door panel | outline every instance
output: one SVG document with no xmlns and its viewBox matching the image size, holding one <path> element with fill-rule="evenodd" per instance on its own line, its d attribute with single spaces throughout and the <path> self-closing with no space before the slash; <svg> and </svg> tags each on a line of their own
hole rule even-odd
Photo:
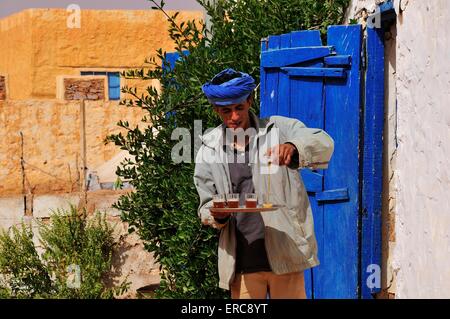
<svg viewBox="0 0 450 319">
<path fill-rule="evenodd" d="M 358 239 L 359 197 L 359 159 L 360 87 L 360 74 L 361 28 L 357 26 L 339 26 L 328 28 L 328 44 L 334 46 L 339 54 L 349 54 L 352 59 L 352 65 L 345 80 L 326 79 L 325 92 L 326 109 L 325 120 L 325 129 L 335 141 L 335 149 L 332 160 L 328 169 L 324 171 L 324 190 L 348 188 L 350 200 L 342 202 L 330 202 L 324 204 L 324 225 L 323 236 L 326 242 L 321 266 L 314 270 L 316 281 L 314 287 L 316 298 L 358 298 L 358 278 L 359 244 Z"/>
<path fill-rule="evenodd" d="M 280 115 L 296 118 L 303 122 L 306 126 L 325 129 L 335 141 L 335 151 L 328 170 L 311 171 L 306 169 L 300 172 L 308 193 L 313 213 L 320 262 L 319 266 L 305 272 L 307 295 L 311 298 L 358 298 L 358 269 L 359 253 L 358 231 L 359 205 L 359 163 L 360 75 L 359 65 L 361 48 L 361 26 L 329 27 L 328 38 L 328 46 L 323 46 L 318 31 L 299 31 L 277 36 L 270 36 L 267 43 L 262 45 L 263 56 L 261 68 L 261 116 Z M 348 64 L 351 60 L 351 69 Z"/>
</svg>

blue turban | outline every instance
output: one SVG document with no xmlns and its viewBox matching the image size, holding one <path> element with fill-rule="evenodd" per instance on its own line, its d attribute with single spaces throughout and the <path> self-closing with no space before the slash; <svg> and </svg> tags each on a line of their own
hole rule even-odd
<svg viewBox="0 0 450 319">
<path fill-rule="evenodd" d="M 202 86 L 202 90 L 211 104 L 219 106 L 223 106 L 241 103 L 246 100 L 255 88 L 256 86 L 253 77 L 246 73 L 236 71 L 230 68 L 228 68 L 217 74 L 213 79 Z"/>
</svg>

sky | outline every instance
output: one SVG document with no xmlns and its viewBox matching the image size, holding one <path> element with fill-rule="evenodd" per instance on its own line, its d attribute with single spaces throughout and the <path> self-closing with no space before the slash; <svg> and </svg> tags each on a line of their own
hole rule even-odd
<svg viewBox="0 0 450 319">
<path fill-rule="evenodd" d="M 68 5 L 73 4 L 79 5 L 81 9 L 151 9 L 152 3 L 147 0 L 0 0 L 0 18 L 4 17 L 29 8 L 67 8 Z M 194 0 L 165 0 L 166 4 L 165 9 L 182 10 L 200 10 L 203 8 Z"/>
</svg>

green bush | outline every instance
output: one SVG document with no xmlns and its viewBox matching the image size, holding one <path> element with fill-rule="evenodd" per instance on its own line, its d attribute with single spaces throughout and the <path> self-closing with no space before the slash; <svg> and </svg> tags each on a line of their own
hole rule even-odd
<svg viewBox="0 0 450 319">
<path fill-rule="evenodd" d="M 124 293 L 128 287 L 128 283 L 124 282 L 117 287 L 109 287 L 108 283 L 112 265 L 112 256 L 114 249 L 114 243 L 112 235 L 113 230 L 111 226 L 107 224 L 104 214 L 97 213 L 90 219 L 72 205 L 68 211 L 58 210 L 52 213 L 48 224 L 37 222 L 37 229 L 41 253 L 33 241 L 33 232 L 31 226 L 24 223 L 19 227 L 13 226 L 9 232 L 3 231 L 0 236 L 0 298 L 112 298 L 116 295 Z M 79 267 L 79 277 L 76 276 L 76 267 Z M 77 285 L 77 278 L 81 279 Z"/>
<path fill-rule="evenodd" d="M 138 95 L 136 88 L 124 87 L 121 92 L 131 94 L 134 98 L 120 101 L 122 105 L 142 108 L 147 111 L 140 127 L 132 127 L 125 120 L 118 123 L 127 133 L 113 135 L 107 138 L 132 156 L 122 163 L 117 172 L 121 179 L 129 181 L 134 187 L 135 191 L 121 197 L 115 206 L 122 211 L 122 219 L 130 224 L 130 232 L 136 230 L 145 243 L 145 248 L 153 253 L 161 268 L 161 285 L 155 295 L 160 298 L 228 298 L 228 293 L 218 287 L 217 262 L 217 231 L 201 224 L 197 215 L 198 197 L 193 181 L 194 163 L 174 163 L 171 158 L 172 147 L 179 141 L 171 138 L 174 127 L 187 128 L 194 139 L 194 120 L 202 120 L 203 129 L 216 126 L 220 123 L 201 90 L 201 85 L 210 79 L 218 72 L 228 67 L 250 73 L 259 83 L 259 67 L 260 39 L 270 35 L 279 34 L 302 29 L 317 29 L 324 35 L 328 25 L 340 23 L 349 0 L 261 0 L 233 1 L 217 0 L 214 5 L 208 1 L 198 1 L 207 11 L 211 19 L 211 26 L 207 27 L 203 22 L 195 21 L 177 23 L 177 13 L 169 16 L 164 9 L 164 2 L 153 1 L 154 9 L 163 11 L 170 23 L 169 33 L 180 56 L 173 70 L 169 70 L 165 52 L 158 50 L 157 57 L 146 61 L 146 68 L 128 71 L 122 74 L 126 78 L 158 79 L 163 87 L 161 93 L 154 87 L 148 87 L 146 94 Z M 189 55 L 183 55 L 185 50 L 189 50 Z M 259 105 L 257 97 L 255 105 Z"/>
</svg>

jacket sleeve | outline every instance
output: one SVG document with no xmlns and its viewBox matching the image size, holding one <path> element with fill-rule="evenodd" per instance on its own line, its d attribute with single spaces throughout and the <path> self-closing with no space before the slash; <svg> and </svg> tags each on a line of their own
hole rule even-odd
<svg viewBox="0 0 450 319">
<path fill-rule="evenodd" d="M 202 162 L 198 155 L 197 157 L 194 174 L 194 183 L 198 192 L 200 201 L 198 209 L 198 215 L 204 225 L 208 225 L 214 227 L 212 228 L 220 229 L 227 225 L 228 221 L 224 223 L 219 223 L 210 213 L 209 208 L 212 207 L 212 196 L 217 193 L 213 178 L 211 171 L 211 166 L 206 163 Z M 199 150 L 198 154 L 202 154 L 203 146 Z"/>
<path fill-rule="evenodd" d="M 295 167 L 296 169 L 304 167 L 308 167 L 314 169 L 326 169 L 333 153 L 334 149 L 334 141 L 324 130 L 315 128 L 308 128 L 300 121 L 295 119 L 277 116 L 272 116 L 273 120 L 276 126 L 287 139 L 287 142 L 292 143 L 297 149 L 299 156 L 298 167 Z"/>
</svg>

